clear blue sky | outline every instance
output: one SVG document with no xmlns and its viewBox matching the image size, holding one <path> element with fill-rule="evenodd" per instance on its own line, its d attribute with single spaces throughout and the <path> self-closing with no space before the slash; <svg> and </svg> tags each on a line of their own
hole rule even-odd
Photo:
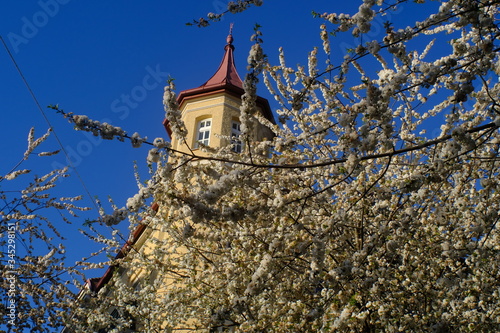
<svg viewBox="0 0 500 333">
<path fill-rule="evenodd" d="M 277 48 L 283 45 L 290 64 L 307 63 L 307 54 L 314 45 L 321 46 L 319 35 L 320 20 L 312 18 L 311 9 L 318 12 L 333 11 L 354 13 L 360 2 L 351 1 L 297 1 L 283 0 L 265 1 L 264 6 L 236 15 L 228 15 L 223 21 L 203 29 L 186 26 L 185 23 L 211 12 L 220 12 L 228 2 L 223 0 L 147 1 L 131 1 L 26 0 L 22 1 L 4 1 L 1 5 L 0 33 L 9 47 L 62 143 L 71 156 L 76 167 L 90 193 L 105 202 L 110 195 L 120 208 L 136 190 L 133 168 L 133 160 L 144 166 L 148 148 L 133 149 L 130 144 L 116 141 L 103 141 L 75 131 L 65 119 L 45 107 L 50 104 L 59 104 L 65 111 L 83 114 L 100 121 L 105 120 L 124 129 L 131 134 L 136 131 L 152 139 L 166 134 L 162 124 L 164 113 L 162 103 L 163 87 L 168 74 L 175 79 L 178 91 L 199 86 L 215 72 L 221 60 L 229 24 L 234 21 L 234 39 L 236 63 L 240 76 L 244 78 L 250 36 L 255 23 L 262 25 L 265 51 L 273 62 L 277 63 Z M 0 49 L 1 160 L 0 165 L 1 174 L 5 173 L 21 158 L 26 146 L 28 129 L 35 126 L 39 136 L 49 128 L 2 45 Z M 85 218 L 96 218 L 97 212 L 89 212 L 69 226 L 64 224 L 54 215 L 54 223 L 70 241 L 67 254 L 75 260 L 88 254 L 94 247 L 78 235 L 77 229 L 82 227 Z M 82 184 L 72 171 L 72 176 L 61 183 L 58 191 L 65 196 L 86 194 Z M 54 158 L 35 159 L 37 165 L 29 164 L 38 174 L 66 164 L 64 154 Z M 339 60 L 343 55 L 346 47 L 354 46 L 356 42 L 353 37 L 346 36 L 343 40 L 335 39 L 332 49 Z M 388 19 L 406 26 L 405 19 L 417 13 L 404 7 Z M 49 150 L 59 149 L 57 142 L 53 138 L 44 146 Z M 378 21 L 379 34 L 383 31 L 382 22 Z M 85 197 L 84 204 L 91 206 L 90 199 Z M 268 94 L 262 89 L 260 94 L 269 98 Z M 273 110 L 277 106 L 270 100 Z M 375 33 L 371 38 L 381 37 Z M 147 176 L 145 167 L 142 173 Z"/>
</svg>

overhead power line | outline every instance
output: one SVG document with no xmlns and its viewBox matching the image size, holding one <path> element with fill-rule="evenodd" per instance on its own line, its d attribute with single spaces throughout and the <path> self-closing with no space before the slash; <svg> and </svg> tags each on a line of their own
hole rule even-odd
<svg viewBox="0 0 500 333">
<path fill-rule="evenodd" d="M 52 132 L 61 149 L 65 155 L 69 165 L 74 171 L 82 186 L 84 190 L 92 202 L 92 203 L 98 212 L 99 208 L 96 202 L 90 193 L 83 179 L 76 168 L 73 164 L 68 154 L 50 121 L 47 116 L 40 104 L 34 92 L 29 84 L 27 80 L 16 61 L 14 56 L 10 50 L 2 36 L 0 34 L 0 39 L 13 64 L 20 76 L 30 94 L 38 109 L 42 115 Z"/>
</svg>

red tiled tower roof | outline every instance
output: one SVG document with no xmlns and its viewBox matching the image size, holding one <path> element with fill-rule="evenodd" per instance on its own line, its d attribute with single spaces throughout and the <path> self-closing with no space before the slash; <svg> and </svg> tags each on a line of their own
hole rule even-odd
<svg viewBox="0 0 500 333">
<path fill-rule="evenodd" d="M 233 38 L 231 34 L 226 38 L 227 43 L 225 47 L 225 53 L 221 63 L 218 69 L 214 75 L 206 82 L 199 87 L 204 89 L 208 88 L 212 86 L 219 86 L 232 85 L 243 89 L 243 84 L 241 79 L 238 74 L 235 66 L 233 53 L 234 48 L 233 44 L 232 46 Z"/>
<path fill-rule="evenodd" d="M 243 94 L 244 94 L 243 83 L 236 69 L 233 52 L 235 48 L 232 44 L 233 42 L 233 37 L 231 33 L 226 38 L 227 43 L 224 48 L 225 52 L 222 61 L 217 70 L 208 81 L 198 87 L 186 90 L 180 92 L 177 99 L 178 104 L 181 106 L 183 102 L 189 99 L 224 92 L 228 93 L 240 99 Z M 257 97 L 257 104 L 261 109 L 265 117 L 273 123 L 275 123 L 267 98 Z M 171 132 L 167 119 L 165 119 L 163 123 L 170 137 Z"/>
</svg>

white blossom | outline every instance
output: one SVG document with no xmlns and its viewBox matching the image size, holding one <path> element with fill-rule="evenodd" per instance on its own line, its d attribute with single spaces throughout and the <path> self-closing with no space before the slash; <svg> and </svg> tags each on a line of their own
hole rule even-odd
<svg viewBox="0 0 500 333">
<path fill-rule="evenodd" d="M 156 139 L 147 161 L 158 162 L 149 181 L 138 181 L 139 191 L 126 202 L 132 229 L 140 223 L 145 235 L 126 256 L 110 263 L 121 271 L 89 301 L 96 316 L 84 316 L 81 332 L 91 326 L 96 331 L 112 320 L 108 314 L 111 308 L 125 308 L 141 327 L 159 331 L 167 329 L 230 330 L 249 332 L 379 332 L 493 332 L 498 330 L 500 287 L 498 276 L 500 258 L 498 157 L 500 138 L 498 66 L 498 7 L 494 3 L 451 0 L 433 7 L 423 1 L 388 2 L 364 0 L 353 15 L 338 13 L 314 14 L 322 20 L 317 44 L 324 52 L 311 48 L 304 55 L 305 64 L 290 67 L 282 47 L 276 59 L 266 59 L 262 33 L 256 30 L 247 60 L 248 68 L 240 109 L 242 137 L 251 149 L 242 154 L 228 154 L 227 147 L 214 147 L 206 158 L 193 152 L 171 156 L 164 162 L 164 141 Z M 174 136 L 182 141 L 187 133 L 171 82 L 163 94 L 166 118 Z M 257 87 L 261 74 L 276 103 L 279 125 L 262 121 L 257 106 Z M 345 31 L 361 37 L 343 57 L 334 52 Z M 253 142 L 253 134 L 264 123 L 276 136 L 265 143 Z M 228 12 L 239 13 L 258 1 L 230 1 Z M 111 239 L 99 238 L 108 254 L 117 247 L 117 234 Z M 419 22 L 410 22 L 415 11 L 431 13 Z M 149 197 L 160 207 L 154 216 L 146 207 Z M 404 20 L 391 18 L 399 6 L 404 6 Z M 44 190 L 48 184 L 37 184 L 23 194 Z M 112 323 L 119 329 L 126 331 L 128 323 L 123 319 Z M 82 304 L 74 310 L 81 315 L 89 312 Z"/>
</svg>

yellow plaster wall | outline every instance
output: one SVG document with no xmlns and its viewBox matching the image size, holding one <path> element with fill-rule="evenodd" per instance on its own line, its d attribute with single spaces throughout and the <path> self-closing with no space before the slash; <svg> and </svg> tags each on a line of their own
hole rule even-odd
<svg viewBox="0 0 500 333">
<path fill-rule="evenodd" d="M 186 127 L 188 132 L 187 139 L 187 143 L 192 150 L 198 155 L 207 155 L 195 147 L 197 131 L 197 125 L 202 119 L 211 118 L 212 122 L 210 136 L 210 147 L 221 147 L 230 144 L 229 140 L 222 138 L 231 136 L 231 124 L 232 120 L 239 121 L 241 100 L 225 92 L 221 92 L 213 95 L 190 98 L 184 101 L 181 106 L 182 118 Z M 258 123 L 252 135 L 254 141 L 259 141 L 272 138 L 272 132 Z M 190 153 L 189 148 L 184 145 L 179 143 L 174 137 L 172 140 L 172 148 L 181 152 Z"/>
<path fill-rule="evenodd" d="M 198 149 L 194 148 L 196 139 L 197 129 L 197 125 L 200 120 L 211 117 L 212 121 L 210 136 L 210 147 L 220 147 L 229 144 L 229 140 L 221 138 L 220 136 L 230 137 L 232 120 L 239 121 L 241 100 L 225 92 L 221 92 L 213 95 L 191 98 L 186 100 L 181 104 L 182 118 L 188 131 L 187 142 L 193 151 L 198 155 L 204 155 L 208 154 Z M 152 230 L 148 228 L 137 241 L 134 247 L 134 253 L 129 260 L 138 260 L 137 256 L 140 256 L 153 258 L 152 253 L 156 245 L 152 240 L 155 239 L 160 240 L 169 237 L 166 233 L 159 230 Z M 163 272 L 162 286 L 159 292 L 159 297 L 170 288 L 175 288 L 176 284 L 180 283 L 179 279 L 167 273 Z M 148 277 L 151 272 L 148 272 L 143 269 L 138 268 L 128 274 L 130 280 L 126 281 L 129 285 L 133 285 L 137 282 Z M 272 132 L 267 128 L 259 124 L 255 128 L 252 136 L 254 140 L 272 139 Z M 174 137 L 172 140 L 172 148 L 179 151 L 190 153 L 190 150 L 184 145 L 179 143 Z M 158 213 L 166 218 L 170 215 L 167 209 L 160 207 Z M 183 228 L 183 221 L 177 221 L 173 228 Z M 183 255 L 187 249 L 177 248 L 177 255 Z M 196 327 L 196 320 L 194 319 L 188 323 Z M 176 332 L 187 332 L 186 330 L 182 330 L 176 329 Z"/>
</svg>

